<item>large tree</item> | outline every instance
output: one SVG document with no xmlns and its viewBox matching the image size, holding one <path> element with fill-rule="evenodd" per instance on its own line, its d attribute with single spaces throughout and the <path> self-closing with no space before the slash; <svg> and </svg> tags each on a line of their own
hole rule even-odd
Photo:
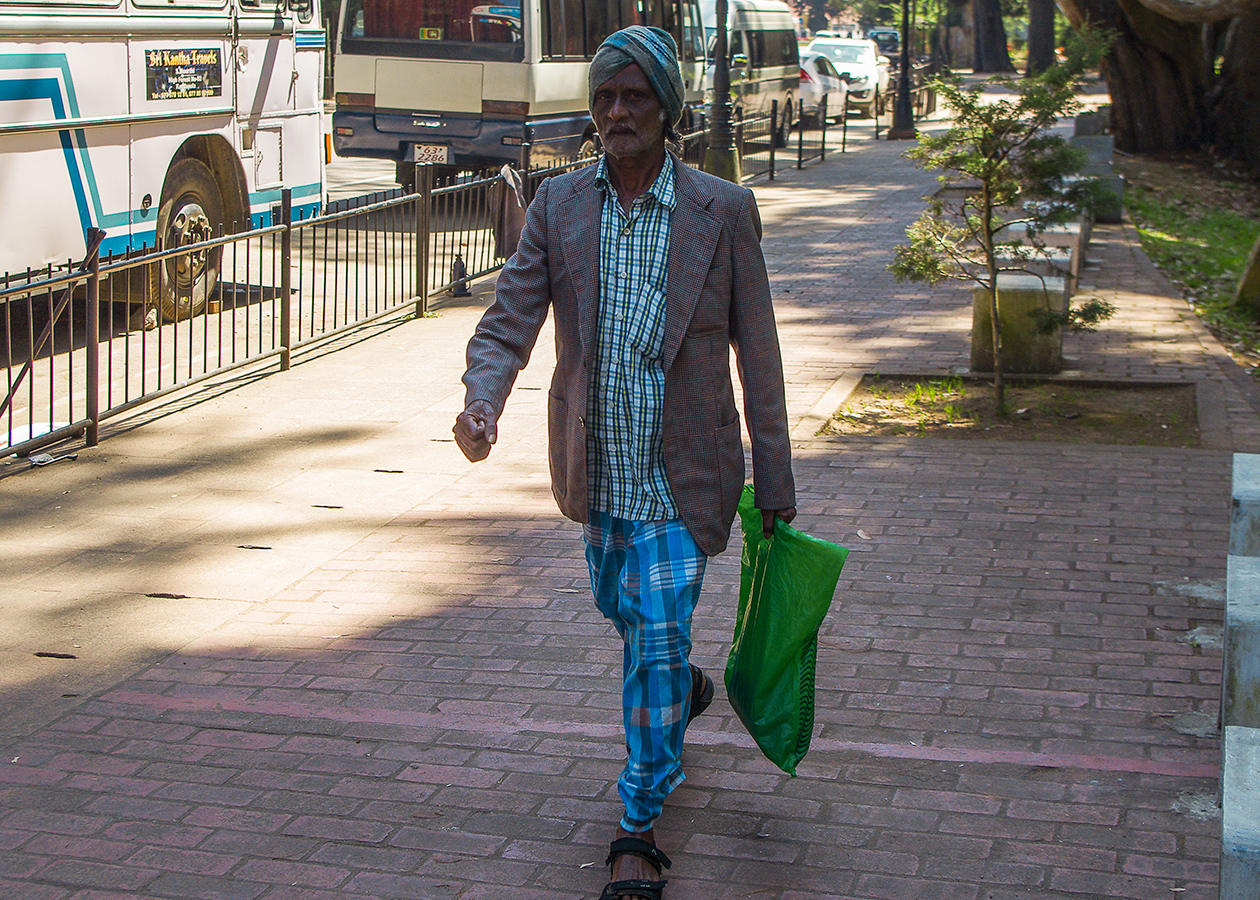
<svg viewBox="0 0 1260 900">
<path fill-rule="evenodd" d="M 1113 29 L 1117 37 L 1103 67 L 1113 100 L 1112 125 L 1118 148 L 1130 152 L 1163 152 L 1196 149 L 1211 144 L 1260 168 L 1260 142 L 1256 141 L 1255 105 L 1260 84 L 1260 28 L 1260 0 L 1058 0 L 1073 27 L 1089 24 Z M 1217 35 L 1225 33 L 1224 54 L 1219 76 L 1215 70 Z"/>
<path fill-rule="evenodd" d="M 828 14 L 829 4 L 828 0 L 804 0 L 800 5 L 804 7 L 806 27 L 813 33 L 828 27 Z"/>
<path fill-rule="evenodd" d="M 1036 75 L 1049 69 L 1055 62 L 1055 0 L 1028 0 L 1028 13 L 1027 54 L 1026 74 L 1030 76 Z"/>
<path fill-rule="evenodd" d="M 1260 7 L 1232 20 L 1226 33 L 1221 73 L 1207 96 L 1210 136 L 1214 142 L 1260 169 L 1260 86 Z"/>
<path fill-rule="evenodd" d="M 1009 55 L 1006 35 L 1002 19 L 1002 10 L 1000 0 L 973 0 L 972 4 L 974 21 L 974 46 L 973 69 L 979 73 L 1006 73 L 1015 71 Z"/>
</svg>

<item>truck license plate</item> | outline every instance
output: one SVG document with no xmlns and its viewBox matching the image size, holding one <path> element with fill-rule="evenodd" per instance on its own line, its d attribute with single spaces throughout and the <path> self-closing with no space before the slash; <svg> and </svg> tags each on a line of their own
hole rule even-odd
<svg viewBox="0 0 1260 900">
<path fill-rule="evenodd" d="M 419 164 L 450 164 L 450 147 L 443 145 L 414 144 L 414 161 Z"/>
</svg>

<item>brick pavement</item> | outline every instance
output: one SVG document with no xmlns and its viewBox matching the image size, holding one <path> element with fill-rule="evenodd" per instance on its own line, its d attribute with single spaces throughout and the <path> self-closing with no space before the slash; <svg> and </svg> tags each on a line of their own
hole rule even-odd
<svg viewBox="0 0 1260 900">
<path fill-rule="evenodd" d="M 616 811 L 620 647 L 588 601 L 578 528 L 555 513 L 544 466 L 546 355 L 524 372 L 490 461 L 469 467 L 450 441 L 463 344 L 485 299 L 410 322 L 112 438 L 81 467 L 43 470 L 43 485 L 65 506 L 91 477 L 99 489 L 168 467 L 218 478 L 177 502 L 194 536 L 112 564 L 83 550 L 0 579 L 5 597 L 19 601 L 52 573 L 76 573 L 81 591 L 173 592 L 234 605 L 222 623 L 146 659 L 13 742 L 0 764 L 0 893 L 26 900 L 480 898 L 595 898 L 607 876 L 601 864 Z M 687 781 L 671 798 L 657 838 L 676 863 L 666 896 L 674 900 L 1189 898 L 1215 897 L 1219 823 L 1210 818 L 1219 747 L 1214 733 L 1231 448 L 1255 440 L 1257 394 L 1133 247 L 1131 228 L 1101 228 L 1089 285 L 1118 299 L 1121 313 L 1099 334 L 1068 338 L 1078 372 L 1190 380 L 1201 385 L 1211 446 L 1192 450 L 974 442 L 816 438 L 806 426 L 795 429 L 802 527 L 853 549 L 820 641 L 816 741 L 796 780 L 762 760 L 721 695 L 688 737 Z M 791 418 L 802 427 L 859 371 L 949 371 L 966 364 L 969 301 L 962 290 L 895 284 L 883 267 L 932 180 L 898 158 L 901 146 L 855 141 L 850 153 L 759 188 L 788 371 Z M 733 625 L 739 562 L 733 550 L 714 559 L 696 621 L 697 661 L 720 669 Z M 287 442 L 282 473 L 264 479 L 256 432 Z M 12 523 L 23 478 L 0 480 L 0 507 Z M 53 704 L 58 681 L 34 679 L 23 689 Z M 170 515 L 156 490 L 136 517 Z M 200 569 L 175 565 L 203 553 Z"/>
</svg>

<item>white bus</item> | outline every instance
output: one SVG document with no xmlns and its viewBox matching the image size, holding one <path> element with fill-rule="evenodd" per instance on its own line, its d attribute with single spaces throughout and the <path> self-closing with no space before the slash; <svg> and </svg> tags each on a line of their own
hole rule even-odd
<svg viewBox="0 0 1260 900">
<path fill-rule="evenodd" d="M 67 263 L 85 255 L 85 231 L 91 226 L 106 231 L 102 253 L 173 246 L 269 222 L 283 188 L 291 189 L 296 216 L 319 211 L 325 198 L 322 79 L 325 37 L 310 0 L 0 0 L 0 272 Z M 162 306 L 204 302 L 215 259 L 171 261 L 158 279 Z"/>
<path fill-rule="evenodd" d="M 733 117 L 737 120 L 758 115 L 769 115 L 776 100 L 779 120 L 774 129 L 776 144 L 784 147 L 799 111 L 796 102 L 800 88 L 800 64 L 794 14 L 789 6 L 780 0 L 731 0 L 728 4 L 728 52 L 730 63 L 730 86 Z M 710 69 L 705 85 L 706 98 L 711 104 L 713 93 L 713 73 Z M 712 35 L 709 44 L 711 57 L 717 39 Z M 712 31 L 717 31 L 714 18 Z"/>
<path fill-rule="evenodd" d="M 670 32 L 679 46 L 687 101 L 683 129 L 699 122 L 703 97 L 704 39 L 698 0 L 513 0 L 487 4 L 481 0 L 344 0 L 334 60 L 335 109 L 332 136 L 338 155 L 394 160 L 400 185 L 410 186 L 417 160 L 447 167 L 444 174 L 527 162 L 549 162 L 595 149 L 595 131 L 588 113 L 587 71 L 594 52 L 607 35 L 630 24 L 654 25 Z"/>
</svg>

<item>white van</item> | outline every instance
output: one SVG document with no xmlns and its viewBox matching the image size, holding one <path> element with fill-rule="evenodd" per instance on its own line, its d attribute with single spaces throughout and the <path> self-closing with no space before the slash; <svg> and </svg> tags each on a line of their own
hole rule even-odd
<svg viewBox="0 0 1260 900">
<path fill-rule="evenodd" d="M 728 46 L 733 114 L 736 120 L 770 113 L 772 101 L 778 100 L 778 118 L 776 137 L 780 146 L 784 144 L 798 116 L 798 100 L 800 81 L 799 56 L 794 17 L 790 7 L 779 0 L 728 0 Z M 706 72 L 705 102 L 711 104 L 713 97 L 713 58 L 716 41 L 711 39 L 709 47 L 710 66 Z M 706 17 L 706 26 L 713 28 L 715 23 Z"/>
</svg>

